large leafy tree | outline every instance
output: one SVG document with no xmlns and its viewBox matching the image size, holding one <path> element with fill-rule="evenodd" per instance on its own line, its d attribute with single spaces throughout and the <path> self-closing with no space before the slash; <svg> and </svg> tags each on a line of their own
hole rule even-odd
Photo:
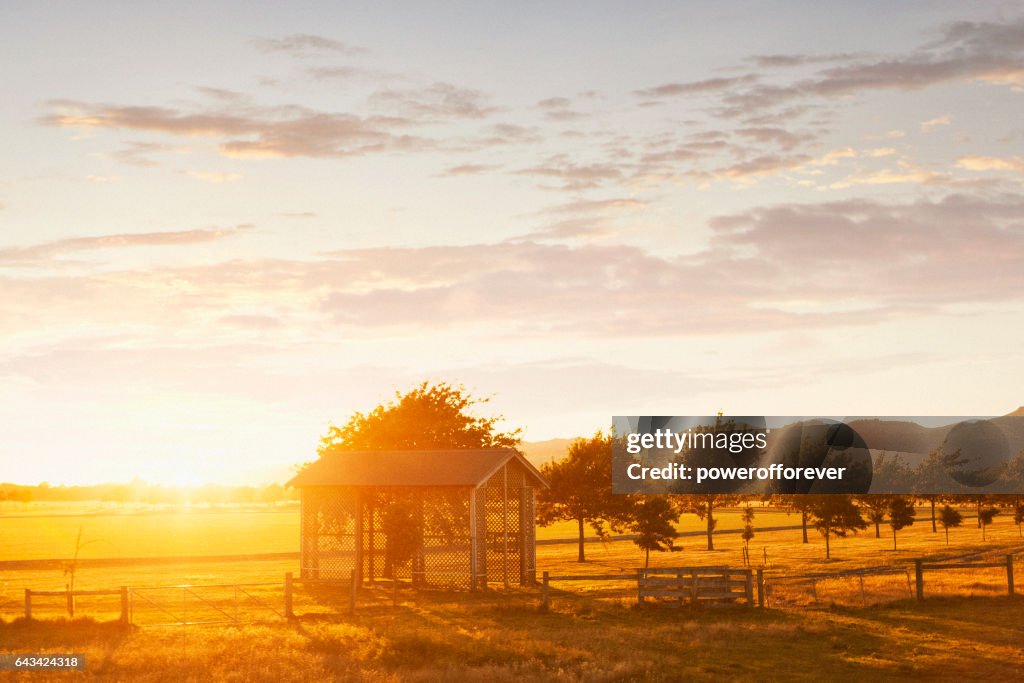
<svg viewBox="0 0 1024 683">
<path fill-rule="evenodd" d="M 580 438 L 570 443 L 567 456 L 562 460 L 544 464 L 541 469 L 551 488 L 538 492 L 538 520 L 543 526 L 558 521 L 576 521 L 578 530 L 578 562 L 585 562 L 585 526 L 589 524 L 598 536 L 605 537 L 609 531 L 620 529 L 629 513 L 629 496 L 612 494 L 612 437 L 599 432 L 588 439 Z"/>
<path fill-rule="evenodd" d="M 332 425 L 321 439 L 318 452 L 321 456 L 338 451 L 426 449 L 445 449 L 518 447 L 521 430 L 503 431 L 498 429 L 502 416 L 481 417 L 474 414 L 473 409 L 489 399 L 472 397 L 463 387 L 441 382 L 434 384 L 425 381 L 406 393 L 396 392 L 395 401 L 380 404 L 368 414 L 357 412 L 341 427 Z"/>
<path fill-rule="evenodd" d="M 367 414 L 357 412 L 341 427 L 332 425 L 321 439 L 317 453 L 322 457 L 338 452 L 365 451 L 452 449 L 518 447 L 520 430 L 502 431 L 497 428 L 502 416 L 480 417 L 474 413 L 474 408 L 488 401 L 471 396 L 463 387 L 441 382 L 434 384 L 425 381 L 405 393 L 397 392 L 393 401 L 380 404 Z M 453 526 L 451 517 L 457 518 L 460 513 L 456 507 L 449 515 L 436 509 L 424 519 L 419 507 L 407 496 L 399 493 L 379 492 L 372 499 L 372 505 L 379 514 L 379 530 L 385 536 L 385 575 L 391 575 L 395 567 L 405 564 L 413 558 L 424 523 L 429 527 L 442 529 Z"/>
</svg>

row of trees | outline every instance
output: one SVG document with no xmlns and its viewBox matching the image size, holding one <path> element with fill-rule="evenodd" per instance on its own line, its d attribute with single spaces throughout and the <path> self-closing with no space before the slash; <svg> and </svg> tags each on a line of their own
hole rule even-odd
<svg viewBox="0 0 1024 683">
<path fill-rule="evenodd" d="M 876 537 L 880 537 L 883 522 L 891 528 L 895 550 L 899 531 L 913 524 L 916 518 L 916 502 L 922 500 L 931 504 L 933 532 L 940 523 L 948 538 L 949 529 L 961 525 L 964 516 L 951 505 L 969 501 L 976 506 L 979 526 L 984 538 L 986 529 L 1002 507 L 1011 507 L 1016 525 L 1024 524 L 1024 505 L 1019 496 L 976 495 L 928 496 L 886 495 L 773 495 L 760 497 L 726 494 L 698 494 L 663 496 L 630 496 L 613 494 L 611 489 L 612 467 L 612 436 L 599 433 L 588 439 L 578 439 L 571 444 L 566 459 L 543 465 L 542 471 L 552 487 L 539 495 L 538 520 L 543 526 L 558 521 L 574 521 L 578 531 L 578 561 L 585 562 L 585 538 L 588 525 L 598 537 L 606 537 L 612 532 L 632 531 L 636 536 L 636 542 L 647 555 L 652 551 L 676 550 L 674 524 L 684 514 L 694 514 L 706 523 L 707 550 L 714 550 L 714 531 L 717 525 L 716 510 L 726 506 L 745 505 L 743 537 L 746 548 L 754 535 L 752 502 L 757 501 L 800 513 L 802 522 L 803 542 L 808 543 L 808 526 L 815 528 L 825 539 L 826 559 L 831 557 L 831 540 L 874 526 Z"/>
<path fill-rule="evenodd" d="M 683 514 L 695 514 L 705 522 L 708 550 L 714 550 L 715 510 L 745 503 L 743 539 L 747 545 L 754 535 L 752 502 L 760 501 L 801 513 L 804 543 L 809 524 L 818 530 L 826 541 L 826 557 L 830 557 L 830 540 L 875 525 L 877 536 L 884 521 L 892 528 L 895 545 L 897 532 L 913 523 L 916 513 L 913 496 L 779 495 L 756 497 L 725 494 L 703 494 L 660 496 L 612 495 L 612 438 L 600 432 L 589 439 L 576 439 L 564 459 L 543 465 L 542 472 L 552 486 L 539 494 L 538 519 L 542 525 L 565 520 L 577 523 L 579 561 L 584 561 L 587 527 L 603 539 L 614 533 L 630 532 L 648 557 L 650 552 L 679 550 L 674 542 L 678 535 L 675 524 Z M 488 400 L 471 397 L 462 386 L 424 382 L 405 393 L 397 393 L 393 402 L 379 405 L 367 414 L 355 413 L 344 426 L 331 426 L 320 442 L 319 455 L 349 450 L 518 447 L 521 432 L 499 430 L 502 417 L 478 417 L 472 411 Z M 932 504 L 933 532 L 936 527 L 936 506 L 946 503 L 939 516 L 946 531 L 962 522 L 961 514 L 948 503 L 962 503 L 966 497 L 919 496 Z M 910 470 L 898 459 L 882 459 L 876 467 L 875 477 L 895 483 Z M 993 496 L 976 496 L 981 531 L 1007 501 Z M 946 464 L 936 454 L 909 476 L 937 475 Z M 1015 520 L 1020 524 L 1024 514 L 1019 500 L 1015 500 Z"/>
</svg>

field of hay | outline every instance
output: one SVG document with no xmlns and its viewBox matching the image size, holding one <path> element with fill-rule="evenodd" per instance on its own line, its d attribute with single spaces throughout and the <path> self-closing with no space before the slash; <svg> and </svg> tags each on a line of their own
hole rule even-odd
<svg viewBox="0 0 1024 683">
<path fill-rule="evenodd" d="M 20 563 L 15 560 L 66 559 L 72 556 L 79 527 L 84 541 L 80 556 L 85 560 L 76 571 L 76 588 L 84 590 L 188 584 L 282 583 L 285 572 L 297 572 L 298 509 L 294 506 L 260 506 L 241 509 L 153 510 L 88 509 L 9 504 L 0 516 L 0 616 L 13 617 L 21 612 L 24 590 L 62 590 L 68 579 L 60 564 Z M 941 529 L 933 534 L 925 508 L 918 511 L 918 522 L 898 533 L 897 550 L 893 551 L 891 532 L 884 524 L 879 539 L 872 528 L 832 542 L 832 560 L 825 561 L 823 539 L 812 527 L 807 545 L 803 543 L 798 517 L 772 508 L 757 509 L 754 528 L 773 527 L 773 531 L 758 531 L 750 545 L 751 567 L 763 567 L 777 606 L 816 604 L 867 604 L 910 597 L 909 574 L 915 557 L 933 562 L 985 553 L 987 561 L 1024 548 L 1024 538 L 1008 516 L 998 517 L 983 538 L 973 519 L 965 519 L 964 526 L 951 530 L 948 547 Z M 643 555 L 629 539 L 586 543 L 587 563 L 578 564 L 574 524 L 562 523 L 538 529 L 537 570 L 553 575 L 622 574 L 623 582 L 581 581 L 555 586 L 584 595 L 618 597 L 628 595 L 636 568 L 643 564 Z M 692 514 L 680 519 L 679 553 L 652 553 L 651 564 L 657 566 L 704 565 L 743 566 L 739 509 L 720 510 L 714 551 L 706 551 L 705 523 Z M 1004 570 L 988 569 L 979 571 L 930 573 L 926 578 L 929 595 L 997 595 L 1006 587 Z M 61 598 L 41 599 L 40 614 L 60 615 L 64 609 Z M 848 575 L 860 569 L 894 568 L 894 574 L 862 578 Z M 1018 591 L 1024 580 L 1024 556 L 1018 559 Z M 820 575 L 818 579 L 793 578 Z"/>
<path fill-rule="evenodd" d="M 326 615 L 240 626 L 129 629 L 85 620 L 0 623 L 0 651 L 85 653 L 88 665 L 85 677 L 139 681 L 273 680 L 428 681 L 501 681 L 772 680 L 783 676 L 789 680 L 1020 680 L 1024 673 L 1024 598 L 937 599 L 920 606 L 907 602 L 863 609 L 797 610 L 664 610 L 578 597 L 557 600 L 548 614 L 539 611 L 534 600 L 516 591 L 453 595 L 426 591 L 403 596 L 398 610 L 388 604 L 360 610 L 356 616 Z M 66 674 L 22 674 L 24 680 L 65 680 Z"/>
<path fill-rule="evenodd" d="M 123 680 L 316 680 L 585 680 L 766 679 L 785 671 L 790 679 L 821 680 L 955 678 L 1017 679 L 1024 675 L 1024 597 L 1006 598 L 1005 570 L 928 572 L 925 604 L 913 603 L 908 569 L 915 557 L 933 561 L 985 554 L 988 560 L 1024 548 L 1018 528 L 1004 515 L 988 528 L 985 541 L 972 518 L 949 535 L 932 532 L 926 509 L 919 510 L 917 523 L 899 533 L 896 552 L 887 526 L 876 539 L 873 528 L 832 543 L 833 560 L 825 561 L 823 539 L 812 528 L 804 545 L 797 516 L 769 508 L 756 510 L 755 528 L 782 527 L 758 532 L 751 544 L 752 567 L 765 565 L 770 607 L 787 609 L 675 610 L 636 607 L 634 572 L 644 559 L 630 539 L 587 543 L 587 563 L 576 563 L 575 525 L 559 524 L 539 530 L 538 571 L 552 576 L 621 573 L 623 581 L 552 582 L 551 612 L 541 612 L 537 587 L 473 593 L 393 589 L 386 583 L 361 591 L 354 616 L 348 613 L 348 592 L 341 588 L 300 586 L 294 595 L 295 622 L 283 620 L 283 574 L 297 571 L 298 509 L 292 505 L 198 510 L 8 504 L 0 513 L 0 652 L 85 652 L 90 665 L 86 675 Z M 680 553 L 652 553 L 652 565 L 742 565 L 739 510 L 720 510 L 714 551 L 706 551 L 705 523 L 691 514 L 680 520 Z M 24 589 L 61 590 L 68 579 L 59 567 L 11 561 L 70 557 L 80 527 L 85 541 L 75 582 L 79 591 L 134 586 L 133 628 L 118 627 L 119 598 L 112 596 L 78 598 L 76 619 L 68 621 L 63 596 L 35 597 L 33 622 L 22 619 Z M 898 568 L 893 574 L 862 577 L 845 572 L 882 567 Z M 222 623 L 182 628 L 177 621 Z M 1017 577 L 1024 577 L 1024 563 L 1017 561 Z M 32 673 L 32 680 L 47 680 L 47 674 Z"/>
</svg>

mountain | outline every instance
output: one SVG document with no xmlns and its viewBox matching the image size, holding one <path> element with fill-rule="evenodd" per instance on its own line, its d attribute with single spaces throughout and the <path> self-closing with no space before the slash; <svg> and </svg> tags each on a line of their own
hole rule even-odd
<svg viewBox="0 0 1024 683">
<path fill-rule="evenodd" d="M 542 441 L 524 442 L 520 443 L 520 448 L 529 462 L 539 469 L 542 464 L 555 460 L 560 460 L 566 455 L 568 447 L 572 440 L 567 438 L 556 438 Z"/>
</svg>

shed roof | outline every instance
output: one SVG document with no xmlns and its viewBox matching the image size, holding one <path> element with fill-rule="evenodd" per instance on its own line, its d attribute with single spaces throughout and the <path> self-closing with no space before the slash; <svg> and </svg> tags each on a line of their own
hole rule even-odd
<svg viewBox="0 0 1024 683">
<path fill-rule="evenodd" d="M 476 486 L 483 483 L 509 461 L 518 461 L 537 485 L 547 487 L 547 483 L 529 462 L 513 449 L 451 449 L 447 450 L 412 450 L 339 452 L 326 455 L 306 467 L 286 485 L 295 487 L 320 486 Z"/>
</svg>

